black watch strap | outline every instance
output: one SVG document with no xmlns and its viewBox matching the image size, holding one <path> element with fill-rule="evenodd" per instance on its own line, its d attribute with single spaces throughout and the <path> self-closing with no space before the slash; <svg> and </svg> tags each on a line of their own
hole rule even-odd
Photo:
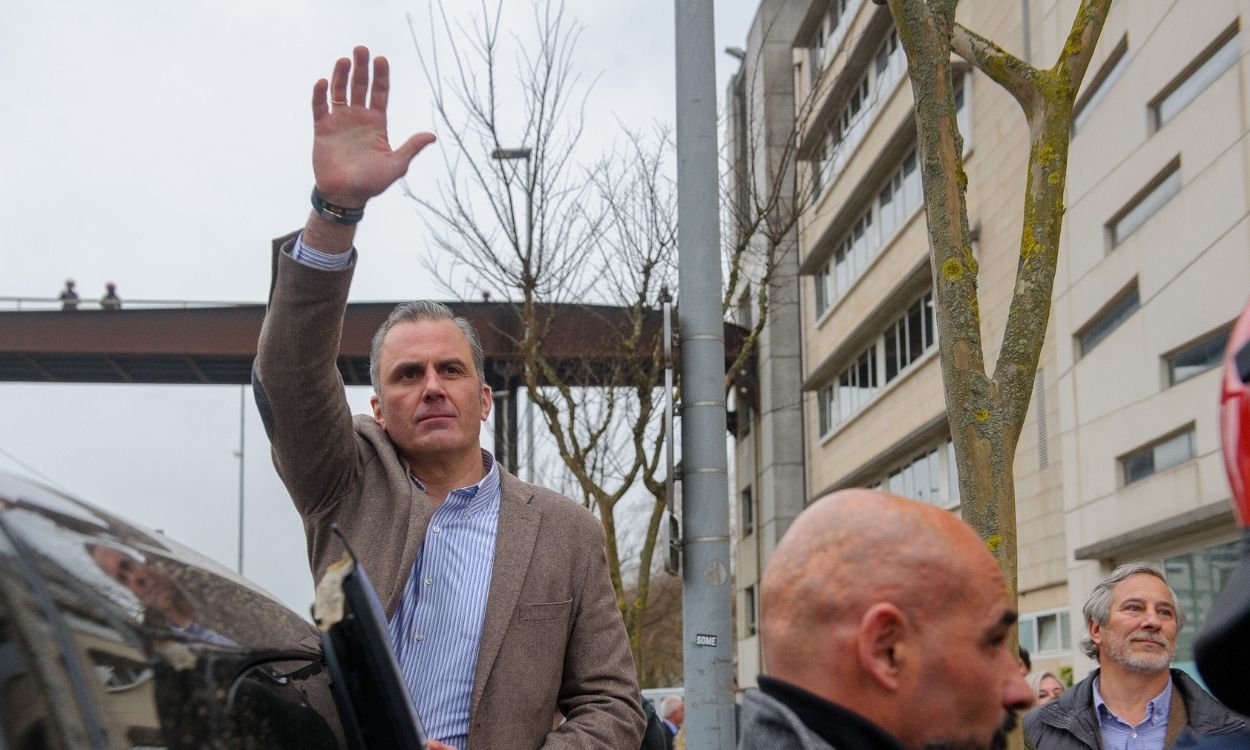
<svg viewBox="0 0 1250 750">
<path fill-rule="evenodd" d="M 319 215 L 328 220 L 339 224 L 350 225 L 358 223 L 363 217 L 365 208 L 346 208 L 329 203 L 325 201 L 314 186 L 311 195 L 311 202 L 314 209 Z"/>
</svg>

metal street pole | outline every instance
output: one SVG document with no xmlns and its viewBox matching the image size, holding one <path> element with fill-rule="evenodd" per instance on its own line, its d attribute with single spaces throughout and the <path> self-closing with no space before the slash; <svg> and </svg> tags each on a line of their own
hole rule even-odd
<svg viewBox="0 0 1250 750">
<path fill-rule="evenodd" d="M 735 716 L 733 700 L 733 657 L 724 372 L 725 355 L 721 306 L 722 284 L 718 214 L 719 194 L 713 0 L 676 0 L 676 132 L 678 189 L 679 325 L 681 339 L 682 493 L 683 517 L 683 645 L 687 746 L 704 750 L 732 750 L 735 744 Z"/>
<path fill-rule="evenodd" d="M 239 450 L 237 454 L 239 459 L 238 515 L 238 550 L 237 571 L 241 577 L 244 573 L 244 496 L 245 444 L 246 386 L 240 386 Z"/>
<path fill-rule="evenodd" d="M 500 161 L 521 159 L 525 160 L 525 183 L 524 187 L 526 230 L 526 249 L 528 250 L 533 237 L 533 217 L 531 197 L 531 164 L 532 150 L 526 147 L 511 149 L 496 149 L 492 151 L 491 158 Z M 535 483 L 534 436 L 534 416 L 532 396 L 527 387 L 526 428 L 526 455 L 527 481 Z"/>
</svg>

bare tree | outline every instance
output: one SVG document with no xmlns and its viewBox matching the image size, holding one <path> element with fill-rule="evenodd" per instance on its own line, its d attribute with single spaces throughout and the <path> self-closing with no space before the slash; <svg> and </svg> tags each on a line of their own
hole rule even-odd
<svg viewBox="0 0 1250 750">
<path fill-rule="evenodd" d="M 677 223 L 672 138 L 665 126 L 643 133 L 623 125 L 616 149 L 585 167 L 576 160 L 590 87 L 575 74 L 574 55 L 579 29 L 558 0 L 543 0 L 534 4 L 535 47 L 518 53 L 514 75 L 504 87 L 500 31 L 502 1 L 491 8 L 482 4 L 472 22 L 456 22 L 438 5 L 427 41 L 414 40 L 440 122 L 448 169 L 436 199 L 417 198 L 429 217 L 436 252 L 426 263 L 451 292 L 484 289 L 513 306 L 516 326 L 505 332 L 520 354 L 519 377 L 547 428 L 545 442 L 558 457 L 562 475 L 550 479 L 594 511 L 605 526 L 608 566 L 641 675 L 670 674 L 672 658 L 658 654 L 656 669 L 647 669 L 648 650 L 673 651 L 643 636 L 648 627 L 680 638 L 681 634 L 647 615 L 659 526 L 667 503 L 663 446 L 665 437 L 660 297 L 675 285 Z M 726 311 L 746 283 L 758 290 L 753 324 L 736 349 L 730 375 L 746 367 L 768 314 L 769 292 L 779 257 L 788 249 L 802 204 L 783 185 L 792 178 L 797 147 L 797 127 L 781 157 L 750 161 L 759 171 L 736 176 L 746 184 L 728 217 L 736 229 L 725 256 L 729 279 L 724 298 Z M 549 356 L 556 331 L 553 303 L 576 303 L 588 319 L 597 321 L 594 350 L 614 355 L 589 357 L 576 366 Z M 663 617 L 676 618 L 681 606 L 665 607 Z M 747 122 L 763 122 L 763 115 L 752 112 Z M 661 586 L 670 596 L 675 580 Z"/>
<path fill-rule="evenodd" d="M 566 485 L 604 524 L 610 574 L 641 671 L 640 645 L 658 527 L 666 502 L 662 460 L 664 436 L 658 302 L 662 287 L 675 277 L 676 205 L 665 162 L 672 144 L 663 128 L 650 137 L 628 132 L 617 151 L 584 168 L 575 159 L 583 125 L 587 90 L 575 73 L 573 55 L 579 30 L 558 1 L 534 6 L 536 48 L 518 53 L 515 80 L 508 87 L 520 102 L 504 107 L 500 34 L 501 2 L 492 9 L 482 5 L 471 24 L 455 24 L 438 5 L 429 43 L 417 45 L 448 151 L 448 173 L 437 200 L 419 200 L 430 216 L 437 255 L 451 264 L 434 270 L 450 289 L 463 282 L 485 288 L 513 305 L 517 325 L 508 334 L 520 354 L 519 377 L 547 427 L 547 441 L 559 457 Z M 584 358 L 577 366 L 549 358 L 555 320 L 552 303 L 577 303 L 596 330 L 586 336 L 591 350 L 613 355 Z M 640 484 L 650 497 L 640 540 L 631 539 L 618 512 Z M 636 578 L 628 585 L 622 580 L 622 557 L 627 549 L 637 554 Z M 439 54 L 440 40 L 449 47 L 446 59 Z"/>
<path fill-rule="evenodd" d="M 979 532 L 998 561 L 1014 596 L 1017 578 L 1013 461 L 1020 431 L 1025 418 L 1048 322 L 1064 207 L 1063 199 L 1074 102 L 1108 13 L 1112 0 L 1082 0 L 1067 38 L 1052 68 L 1038 69 L 954 21 L 958 0 L 887 0 L 907 57 L 914 98 L 924 197 L 930 238 L 940 348 L 948 417 L 958 465 L 963 517 Z M 1017 274 L 1000 352 L 992 374 L 986 372 L 980 327 L 976 263 L 972 252 L 965 195 L 967 180 L 962 161 L 963 143 L 957 124 L 950 60 L 952 49 L 1009 92 L 1022 107 L 1029 130 L 1030 146 Z"/>
</svg>

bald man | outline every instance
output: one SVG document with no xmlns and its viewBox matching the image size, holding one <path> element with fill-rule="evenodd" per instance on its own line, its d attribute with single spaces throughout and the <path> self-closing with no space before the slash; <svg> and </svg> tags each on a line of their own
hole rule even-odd
<svg viewBox="0 0 1250 750">
<path fill-rule="evenodd" d="M 1014 712 L 1032 704 L 1032 692 L 1020 674 L 1008 637 L 1017 616 L 998 567 L 975 532 L 954 515 L 930 505 L 867 490 L 847 490 L 823 498 L 798 515 L 767 565 L 761 587 L 761 634 L 766 673 L 759 678 L 760 690 L 747 692 L 740 749 L 890 748 L 895 749 L 991 748 L 1014 721 Z"/>
</svg>

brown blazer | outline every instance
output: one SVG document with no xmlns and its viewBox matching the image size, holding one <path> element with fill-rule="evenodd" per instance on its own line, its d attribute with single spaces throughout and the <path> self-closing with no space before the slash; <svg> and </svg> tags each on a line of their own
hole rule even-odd
<svg viewBox="0 0 1250 750">
<path fill-rule="evenodd" d="M 591 513 L 572 500 L 501 472 L 501 503 L 492 575 L 473 684 L 469 740 L 471 750 L 498 748 L 638 748 L 644 724 L 630 647 L 607 571 L 603 527 Z M 431 500 L 410 480 L 407 462 L 370 415 L 351 416 L 335 364 L 352 270 L 326 271 L 305 266 L 289 258 L 289 244 L 275 257 L 273 285 L 253 371 L 253 390 L 271 443 L 274 463 L 303 520 L 315 579 L 344 552 L 330 531 L 330 523 L 338 523 L 372 579 L 388 617 L 394 613 L 434 510 Z M 551 719 L 558 707 L 568 720 L 553 732 Z"/>
</svg>

